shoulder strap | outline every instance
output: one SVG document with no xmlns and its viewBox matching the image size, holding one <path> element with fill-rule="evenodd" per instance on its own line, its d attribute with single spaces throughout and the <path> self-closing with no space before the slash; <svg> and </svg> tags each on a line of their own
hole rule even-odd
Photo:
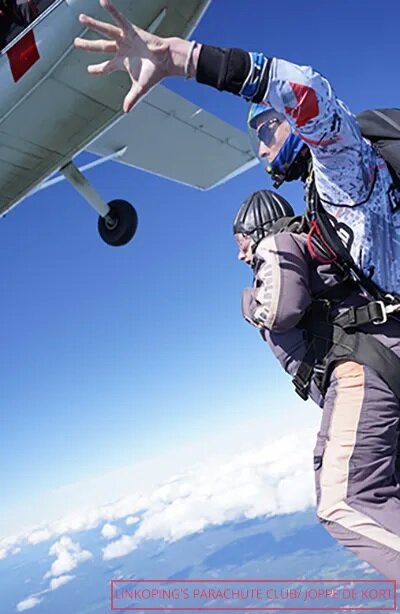
<svg viewBox="0 0 400 614">
<path fill-rule="evenodd" d="M 300 234 L 309 232 L 309 224 L 306 216 L 302 215 L 304 216 L 283 217 L 274 222 L 269 231 L 269 234 L 276 234 L 284 232 L 290 232 L 296 234 Z"/>
<path fill-rule="evenodd" d="M 316 232 L 325 244 L 327 248 L 333 256 L 330 262 L 337 262 L 343 269 L 347 273 L 363 288 L 372 296 L 378 300 L 385 300 L 385 295 L 376 284 L 366 276 L 356 264 L 337 234 L 320 200 L 315 184 L 314 178 L 312 176 L 307 187 L 308 212 L 311 222 L 311 229 L 310 234 Z"/>
</svg>

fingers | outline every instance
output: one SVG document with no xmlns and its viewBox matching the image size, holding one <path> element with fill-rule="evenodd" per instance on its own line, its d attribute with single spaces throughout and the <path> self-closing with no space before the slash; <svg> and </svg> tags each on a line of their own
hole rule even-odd
<svg viewBox="0 0 400 614">
<path fill-rule="evenodd" d="M 92 52 L 117 53 L 117 45 L 116 41 L 104 40 L 92 40 L 84 39 L 77 37 L 79 38 L 75 38 L 74 44 L 76 48 L 82 49 L 88 51 Z"/>
<path fill-rule="evenodd" d="M 123 110 L 126 114 L 131 110 L 138 101 L 144 94 L 145 92 L 144 88 L 140 86 L 135 82 L 126 96 L 124 100 L 123 106 Z"/>
<path fill-rule="evenodd" d="M 110 60 L 97 64 L 87 66 L 87 70 L 90 74 L 95 76 L 109 74 L 119 69 L 113 61 L 114 60 Z"/>
<path fill-rule="evenodd" d="M 89 16 L 85 14 L 81 14 L 79 17 L 79 22 L 90 29 L 95 31 L 110 38 L 117 40 L 121 38 L 121 29 L 114 25 L 109 23 L 100 21 Z"/>
<path fill-rule="evenodd" d="M 130 28 L 131 24 L 118 10 L 112 3 L 111 0 L 100 0 L 100 4 L 104 9 L 108 11 L 120 28 L 125 30 Z"/>
</svg>

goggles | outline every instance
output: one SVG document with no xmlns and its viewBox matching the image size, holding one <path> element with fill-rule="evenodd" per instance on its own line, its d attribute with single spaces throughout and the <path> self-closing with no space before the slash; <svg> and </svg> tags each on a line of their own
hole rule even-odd
<svg viewBox="0 0 400 614">
<path fill-rule="evenodd" d="M 284 120 L 285 116 L 274 111 L 266 111 L 264 119 L 261 115 L 259 121 L 251 123 L 256 124 L 254 127 L 250 124 L 249 131 L 250 140 L 253 152 L 265 166 L 265 161 L 261 159 L 259 155 L 260 143 L 261 142 L 268 146 L 272 143 L 277 129 Z"/>
</svg>

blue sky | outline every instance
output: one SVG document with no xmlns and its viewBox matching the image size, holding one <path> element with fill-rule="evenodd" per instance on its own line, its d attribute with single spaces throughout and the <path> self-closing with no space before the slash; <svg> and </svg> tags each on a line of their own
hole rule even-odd
<svg viewBox="0 0 400 614">
<path fill-rule="evenodd" d="M 287 379 L 254 330 L 242 321 L 240 313 L 240 290 L 251 281 L 250 271 L 237 260 L 231 233 L 232 220 L 241 201 L 253 190 L 270 186 L 268 178 L 260 167 L 211 192 L 203 193 L 112 163 L 88 173 L 91 181 L 106 199 L 121 197 L 136 203 L 141 223 L 134 241 L 123 249 L 108 248 L 97 236 L 96 215 L 70 186 L 62 184 L 35 195 L 11 212 L 0 224 L 3 263 L 0 312 L 2 325 L 0 367 L 2 375 L 0 457 L 3 508 L 0 535 L 29 517 L 29 506 L 39 501 L 45 518 L 47 496 L 55 489 L 165 451 L 198 436 L 221 433 L 221 447 L 225 446 L 224 430 L 245 420 L 269 417 L 272 423 L 283 407 L 302 412 L 317 411 L 297 400 Z M 394 2 L 378 11 L 372 0 L 360 2 L 307 0 L 282 4 L 252 0 L 214 0 L 195 34 L 197 39 L 211 44 L 257 50 L 303 64 L 311 64 L 329 78 L 337 93 L 355 112 L 367 107 L 398 105 L 398 21 L 400 9 Z M 168 86 L 244 130 L 247 105 L 241 100 L 183 80 L 169 80 Z M 281 190 L 300 212 L 303 204 L 299 186 L 288 186 Z"/>
</svg>

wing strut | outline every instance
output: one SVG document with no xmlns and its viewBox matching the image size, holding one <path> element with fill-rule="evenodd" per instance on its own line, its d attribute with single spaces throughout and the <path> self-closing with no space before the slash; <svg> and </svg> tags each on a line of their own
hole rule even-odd
<svg viewBox="0 0 400 614">
<path fill-rule="evenodd" d="M 60 167 L 60 172 L 97 212 L 100 216 L 105 218 L 110 213 L 110 208 L 104 200 L 93 187 L 86 178 L 78 167 L 71 161 L 61 168 Z"/>
<path fill-rule="evenodd" d="M 101 157 L 89 163 L 78 168 L 79 171 L 82 172 L 89 170 L 96 167 L 109 161 L 116 160 L 124 155 L 127 151 L 127 147 L 123 147 L 118 150 L 114 152 L 109 155 Z M 45 189 L 65 180 L 66 179 L 65 175 L 60 175 L 47 180 L 40 185 L 29 193 L 32 194 L 38 191 Z"/>
</svg>

